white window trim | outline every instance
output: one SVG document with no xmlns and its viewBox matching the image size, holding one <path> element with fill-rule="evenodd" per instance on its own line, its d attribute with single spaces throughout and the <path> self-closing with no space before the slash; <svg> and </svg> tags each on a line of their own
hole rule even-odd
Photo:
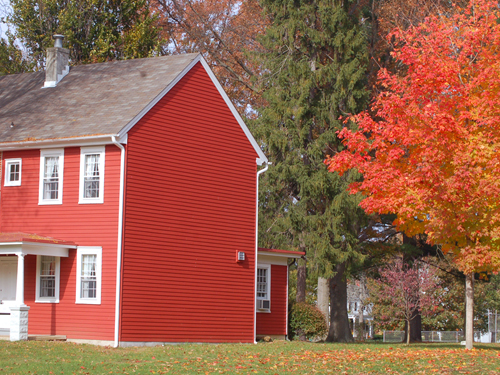
<svg viewBox="0 0 500 375">
<path fill-rule="evenodd" d="M 80 171 L 79 194 L 79 204 L 99 203 L 103 203 L 104 193 L 104 177 L 105 155 L 105 146 L 100 146 L 96 147 L 81 147 L 80 160 Z M 100 154 L 99 161 L 99 174 L 100 172 L 99 181 L 99 198 L 84 198 L 84 184 L 85 162 L 85 154 Z"/>
<path fill-rule="evenodd" d="M 20 186 L 21 184 L 22 170 L 22 159 L 20 158 L 15 158 L 13 159 L 5 159 L 5 171 L 4 186 Z M 10 181 L 10 165 L 15 164 L 15 163 L 19 163 L 19 181 Z"/>
<path fill-rule="evenodd" d="M 101 304 L 102 263 L 102 247 L 80 246 L 77 249 L 77 261 L 76 284 L 76 304 Z M 92 255 L 93 254 L 97 255 L 96 260 L 96 298 L 81 298 L 81 275 L 82 259 L 82 255 L 88 255 L 88 254 Z"/>
<path fill-rule="evenodd" d="M 55 257 L 56 264 L 55 273 L 55 297 L 40 297 L 40 278 L 41 260 L 42 256 L 38 255 L 37 254 L 36 277 L 36 290 L 35 303 L 59 303 L 60 278 L 60 257 Z"/>
<path fill-rule="evenodd" d="M 257 271 L 259 269 L 267 269 L 267 296 L 268 296 L 267 300 L 269 300 L 269 305 L 271 306 L 270 302 L 271 300 L 271 264 L 266 264 L 258 263 L 257 267 Z M 269 309 L 265 310 L 261 310 L 257 309 L 257 303 L 256 305 L 256 312 L 261 313 L 268 313 L 272 312 L 270 306 Z M 266 300 L 265 298 L 259 297 L 256 296 L 256 300 Z"/>
<path fill-rule="evenodd" d="M 39 205 L 43 205 L 62 204 L 63 186 L 64 159 L 64 149 L 50 149 L 48 150 L 41 150 L 40 159 L 40 166 L 39 189 Z M 59 159 L 59 176 L 58 195 L 58 199 L 44 199 L 43 196 L 44 169 L 45 159 L 47 157 L 53 157 L 58 155 Z"/>
</svg>

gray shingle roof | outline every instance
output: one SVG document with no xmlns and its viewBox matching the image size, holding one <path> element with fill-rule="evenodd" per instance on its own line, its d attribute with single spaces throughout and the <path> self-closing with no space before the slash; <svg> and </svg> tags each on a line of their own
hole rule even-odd
<svg viewBox="0 0 500 375">
<path fill-rule="evenodd" d="M 98 135 L 116 134 L 130 122 L 170 84 L 199 55 L 193 54 L 129 60 L 77 66 L 71 68 L 69 74 L 62 79 L 55 88 L 43 88 L 45 76 L 44 72 L 29 73 L 14 75 L 0 76 L 0 143 L 89 136 Z"/>
</svg>

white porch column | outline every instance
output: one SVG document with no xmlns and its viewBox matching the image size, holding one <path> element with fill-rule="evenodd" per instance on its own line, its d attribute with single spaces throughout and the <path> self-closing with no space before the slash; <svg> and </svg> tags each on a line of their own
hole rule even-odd
<svg viewBox="0 0 500 375">
<path fill-rule="evenodd" d="M 25 254 L 17 254 L 18 258 L 17 276 L 16 295 L 16 305 L 19 306 L 24 306 L 24 260 Z"/>
<path fill-rule="evenodd" d="M 17 254 L 18 256 L 17 280 L 16 289 L 16 306 L 11 307 L 10 340 L 13 341 L 28 340 L 28 312 L 30 308 L 24 304 L 24 260 L 25 254 Z"/>
</svg>

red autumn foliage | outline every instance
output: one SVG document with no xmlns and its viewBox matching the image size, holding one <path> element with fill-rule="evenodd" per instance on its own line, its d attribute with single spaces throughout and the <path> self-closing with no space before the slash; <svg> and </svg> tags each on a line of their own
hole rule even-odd
<svg viewBox="0 0 500 375">
<path fill-rule="evenodd" d="M 360 205 L 369 213 L 397 213 L 396 225 L 410 236 L 426 232 L 429 243 L 441 245 L 444 252 L 452 252 L 461 270 L 468 274 L 473 271 L 500 270 L 500 178 L 500 58 L 500 31 L 498 2 L 490 0 L 478 0 L 463 8 L 458 8 L 449 16 L 432 16 L 416 27 L 411 27 L 403 33 L 397 30 L 392 33 L 398 46 L 392 54 L 404 67 L 404 74 L 397 75 L 385 70 L 380 70 L 379 79 L 385 90 L 378 95 L 371 109 L 372 117 L 367 111 L 352 118 L 359 126 L 358 130 L 343 129 L 339 135 L 347 148 L 325 161 L 330 171 L 344 172 L 355 167 L 363 174 L 363 180 L 350 186 L 351 193 L 363 193 L 366 197 Z"/>
<path fill-rule="evenodd" d="M 401 258 L 397 258 L 395 261 L 379 270 L 380 278 L 374 281 L 370 286 L 370 298 L 374 304 L 374 309 L 380 309 L 379 313 L 383 313 L 383 306 L 390 306 L 389 312 L 390 316 L 382 316 L 382 320 L 402 321 L 406 321 L 408 327 L 411 327 L 410 321 L 416 317 L 415 310 L 423 314 L 432 312 L 433 308 L 437 303 L 434 292 L 438 285 L 438 279 L 433 271 L 428 264 L 420 262 L 415 262 L 411 265 L 404 263 Z M 410 333 L 408 329 L 407 343 L 409 343 Z"/>
</svg>

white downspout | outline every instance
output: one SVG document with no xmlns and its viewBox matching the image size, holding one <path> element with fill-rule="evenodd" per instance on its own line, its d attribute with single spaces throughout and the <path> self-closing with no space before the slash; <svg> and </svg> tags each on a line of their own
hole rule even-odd
<svg viewBox="0 0 500 375">
<path fill-rule="evenodd" d="M 289 291 L 289 270 L 288 259 L 287 261 L 287 271 L 286 298 L 286 326 L 285 335 L 286 341 L 289 341 L 288 328 L 288 322 L 289 320 L 288 313 L 289 299 L 288 301 Z"/>
<path fill-rule="evenodd" d="M 266 167 L 257 172 L 256 180 L 256 219 L 255 224 L 256 222 L 255 241 L 255 262 L 254 279 L 255 277 L 254 284 L 254 299 L 253 297 L 254 305 L 254 343 L 257 344 L 256 337 L 256 308 L 255 303 L 256 305 L 257 285 L 257 271 L 258 249 L 258 225 L 259 203 L 259 176 L 263 173 L 268 170 L 269 165 L 273 163 L 266 162 Z"/>
<path fill-rule="evenodd" d="M 116 284 L 115 311 L 115 321 L 114 344 L 115 349 L 119 346 L 119 330 L 120 308 L 121 267 L 122 251 L 123 218 L 124 192 L 124 178 L 125 156 L 125 148 L 121 144 L 117 142 L 115 136 L 112 136 L 112 141 L 121 151 L 120 174 L 119 210 L 118 229 L 117 261 Z"/>
</svg>

